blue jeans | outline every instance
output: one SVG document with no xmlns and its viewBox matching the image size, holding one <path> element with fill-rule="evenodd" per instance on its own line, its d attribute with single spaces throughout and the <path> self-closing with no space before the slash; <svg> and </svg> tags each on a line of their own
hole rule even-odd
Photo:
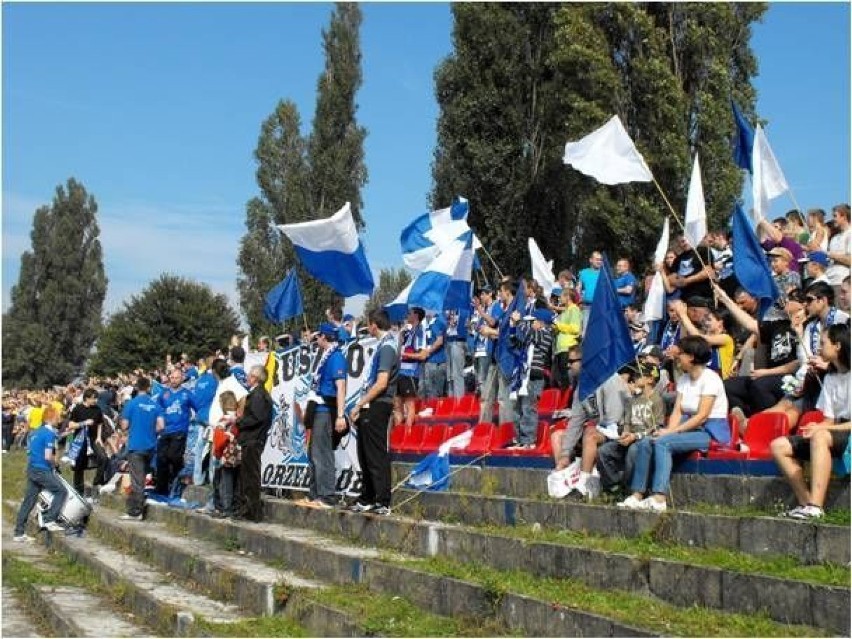
<svg viewBox="0 0 852 639">
<path fill-rule="evenodd" d="M 423 398 L 437 398 L 446 396 L 445 388 L 447 379 L 447 363 L 426 363 L 424 367 L 424 375 Z"/>
<path fill-rule="evenodd" d="M 321 499 L 330 503 L 336 502 L 336 471 L 333 438 L 334 421 L 332 413 L 328 411 L 316 411 L 309 447 L 309 458 L 311 473 L 311 480 L 309 492 L 309 499 Z"/>
<path fill-rule="evenodd" d="M 464 371 L 465 361 L 466 343 L 460 340 L 448 341 L 447 348 L 447 374 L 449 381 L 448 395 L 457 398 L 462 397 L 465 393 Z"/>
<path fill-rule="evenodd" d="M 527 384 L 528 394 L 527 396 L 518 395 L 515 405 L 515 419 L 517 440 L 521 444 L 535 444 L 536 440 L 538 425 L 538 406 L 541 395 L 544 388 L 544 379 L 534 380 L 530 379 Z"/>
<path fill-rule="evenodd" d="M 25 496 L 18 513 L 14 533 L 16 537 L 25 533 L 27 519 L 37 502 L 39 493 L 44 489 L 50 492 L 53 496 L 52 502 L 43 519 L 43 524 L 56 521 L 65 502 L 67 494 L 65 488 L 53 472 L 49 470 L 27 468 L 27 486 Z"/>
<path fill-rule="evenodd" d="M 704 429 L 696 430 L 666 435 L 656 438 L 647 437 L 633 445 L 637 449 L 635 465 L 630 485 L 632 492 L 647 494 L 649 478 L 651 482 L 650 493 L 663 494 L 668 494 L 673 454 L 691 452 L 696 450 L 707 451 L 710 441 L 710 436 Z M 651 479 L 651 470 L 653 462 L 653 476 Z"/>
<path fill-rule="evenodd" d="M 490 364 L 490 357 L 486 356 L 474 357 L 474 368 L 476 376 L 477 386 L 477 391 L 479 391 L 481 397 L 483 393 L 483 388 L 485 384 Z"/>
</svg>

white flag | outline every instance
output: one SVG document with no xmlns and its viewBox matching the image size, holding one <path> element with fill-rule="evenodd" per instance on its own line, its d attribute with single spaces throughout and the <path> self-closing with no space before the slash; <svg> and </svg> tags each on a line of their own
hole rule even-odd
<svg viewBox="0 0 852 639">
<path fill-rule="evenodd" d="M 637 181 L 644 182 L 652 181 L 653 177 L 650 170 L 625 129 L 619 117 L 615 115 L 605 125 L 576 142 L 570 142 L 566 144 L 563 162 L 605 184 L 613 185 Z"/>
<path fill-rule="evenodd" d="M 553 290 L 556 286 L 556 279 L 553 273 L 553 260 L 547 261 L 541 252 L 534 239 L 530 237 L 527 241 L 531 259 L 533 277 L 541 286 L 549 298 Z"/>
<path fill-rule="evenodd" d="M 756 224 L 766 217 L 769 211 L 769 202 L 783 194 L 789 190 L 789 186 L 769 144 L 768 140 L 761 126 L 757 125 L 755 130 L 753 152 L 753 174 L 752 179 L 753 201 L 753 219 Z"/>
<path fill-rule="evenodd" d="M 696 153 L 689 188 L 686 206 L 685 223 L 685 235 L 692 247 L 697 247 L 707 233 L 706 210 L 698 156 Z"/>
<path fill-rule="evenodd" d="M 644 305 L 643 314 L 644 320 L 648 322 L 663 319 L 665 312 L 664 306 L 665 302 L 665 289 L 661 275 L 658 271 L 654 276 Z M 670 239 L 669 218 L 666 217 L 662 233 L 655 252 L 654 259 L 655 266 L 665 260 L 665 256 L 667 252 Z"/>
</svg>

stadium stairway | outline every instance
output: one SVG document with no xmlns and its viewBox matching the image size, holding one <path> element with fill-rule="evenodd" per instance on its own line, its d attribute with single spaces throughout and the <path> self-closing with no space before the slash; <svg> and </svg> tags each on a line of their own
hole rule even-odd
<svg viewBox="0 0 852 639">
<path fill-rule="evenodd" d="M 402 489 L 394 495 L 398 507 L 390 517 L 311 508 L 290 499 L 264 497 L 265 522 L 258 524 L 211 518 L 189 510 L 150 505 L 146 522 L 120 521 L 124 497 L 104 494 L 83 537 L 51 535 L 48 543 L 63 557 L 86 568 L 106 588 L 109 607 L 134 614 L 138 636 L 254 636 L 270 634 L 270 624 L 281 618 L 292 624 L 285 634 L 318 636 L 507 635 L 540 636 L 850 636 L 849 525 L 794 522 L 748 512 L 721 514 L 708 512 L 696 497 L 707 493 L 675 487 L 675 508 L 663 514 L 624 512 L 609 504 L 587 504 L 543 497 L 545 472 L 511 468 L 467 468 L 453 476 L 452 492 L 419 494 Z M 735 478 L 722 491 L 744 483 L 727 503 L 774 504 L 772 478 Z M 366 599 L 398 622 L 405 615 L 430 620 L 416 632 L 403 625 L 368 616 Z M 204 501 L 204 487 L 190 489 L 189 500 Z M 80 629 L 53 633 L 68 636 L 95 636 Z M 402 480 L 411 466 L 397 463 L 394 473 Z M 15 546 L 4 539 L 4 561 Z M 6 501 L 4 507 L 8 517 L 18 504 Z"/>
</svg>

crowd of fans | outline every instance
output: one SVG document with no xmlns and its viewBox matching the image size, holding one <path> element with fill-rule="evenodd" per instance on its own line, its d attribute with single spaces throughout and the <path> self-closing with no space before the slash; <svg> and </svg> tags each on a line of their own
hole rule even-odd
<svg viewBox="0 0 852 639">
<path fill-rule="evenodd" d="M 822 419 L 772 443 L 772 452 L 800 502 L 788 515 L 799 518 L 820 517 L 832 461 L 847 449 L 850 425 L 849 364 L 850 209 L 841 203 L 826 224 L 824 211 L 812 209 L 804 219 L 797 211 L 757 226 L 780 297 L 761 315 L 758 303 L 737 281 L 727 232 L 710 232 L 696 248 L 680 235 L 664 259 L 639 281 L 626 258 L 617 259 L 612 280 L 633 340 L 636 358 L 587 397 L 571 396 L 566 429 L 552 433 L 555 466 L 559 470 L 581 460 L 575 495 L 593 500 L 603 491 L 625 491 L 619 507 L 665 511 L 673 456 L 732 442 L 729 414 L 735 417 L 739 436 L 748 432 L 750 417 L 764 411 L 781 412 L 793 428 L 806 411 L 821 410 Z M 313 475 L 308 504 L 321 509 L 336 506 L 333 450 L 353 422 L 359 426 L 358 451 L 365 484 L 354 510 L 389 514 L 391 502 L 388 430 L 395 424 L 414 424 L 418 399 L 476 393 L 480 398 L 480 422 L 492 422 L 496 402 L 499 422 L 515 424 L 513 448 L 530 449 L 536 445 L 538 402 L 545 388 L 574 389 L 579 378 L 589 310 L 604 262 L 597 250 L 578 274 L 560 271 L 556 288 L 546 292 L 534 279 L 503 278 L 495 289 L 488 285 L 478 286 L 469 308 L 433 313 L 411 307 L 404 322 L 391 323 L 385 310 L 370 313 L 360 331 L 354 318 L 331 308 L 319 330 L 281 338 L 278 347 L 313 339 L 322 353 L 303 420 L 312 430 L 309 452 Z M 96 466 L 95 486 L 111 486 L 120 471 L 129 471 L 131 484 L 126 519 L 144 518 L 144 487 L 155 464 L 153 487 L 160 496 L 178 495 L 186 484 L 211 482 L 214 496 L 202 512 L 260 521 L 260 456 L 272 421 L 271 374 L 263 365 L 244 370 L 245 350 L 234 342 L 226 358 L 217 353 L 193 364 L 185 355 L 155 371 L 133 373 L 47 391 L 3 391 L 3 452 L 28 443 L 44 427 L 70 440 L 83 429 L 88 433 L 84 450 L 73 463 L 74 487 L 82 494 L 84 470 Z M 346 414 L 346 367 L 340 346 L 368 334 L 380 342 L 354 411 Z M 646 323 L 639 302 L 656 271 L 664 276 L 667 319 Z M 812 487 L 803 483 L 800 460 L 812 461 Z M 272 339 L 261 338 L 259 350 L 273 349 Z"/>
</svg>

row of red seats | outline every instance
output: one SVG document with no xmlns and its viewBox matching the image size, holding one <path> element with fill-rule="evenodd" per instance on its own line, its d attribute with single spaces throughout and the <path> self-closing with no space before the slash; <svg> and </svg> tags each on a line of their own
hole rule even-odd
<svg viewBox="0 0 852 639">
<path fill-rule="evenodd" d="M 739 434 L 739 424 L 734 416 L 729 415 L 729 422 L 732 436 L 730 445 L 722 445 L 712 440 L 709 451 L 703 456 L 708 459 L 731 460 L 765 460 L 773 458 L 770 447 L 772 441 L 778 437 L 789 435 L 791 430 L 787 416 L 783 413 L 766 412 L 757 414 L 749 418 L 745 433 L 741 438 Z M 798 421 L 798 428 L 810 423 L 821 422 L 824 418 L 822 411 L 810 411 L 803 414 Z M 702 457 L 696 453 L 694 457 Z"/>
<path fill-rule="evenodd" d="M 418 421 L 425 422 L 469 421 L 478 420 L 480 413 L 480 399 L 475 395 L 470 394 L 457 398 L 450 397 L 419 400 L 416 407 Z M 552 418 L 552 413 L 568 406 L 571 394 L 570 388 L 562 392 L 559 388 L 545 389 L 540 399 L 538 409 L 541 418 Z M 428 414 L 420 415 L 428 409 L 432 409 Z"/>
<path fill-rule="evenodd" d="M 539 422 L 535 447 L 530 449 L 510 449 L 506 448 L 514 438 L 514 423 L 507 423 L 496 425 L 489 423 L 478 423 L 472 429 L 471 440 L 464 449 L 452 449 L 451 454 L 460 455 L 482 455 L 486 453 L 517 456 L 547 456 L 551 454 L 550 434 L 551 430 L 549 422 L 543 420 Z M 395 426 L 390 434 L 390 452 L 412 454 L 428 454 L 436 451 L 443 442 L 466 431 L 470 427 L 464 424 L 428 423 L 418 422 L 409 427 L 402 424 Z"/>
</svg>

